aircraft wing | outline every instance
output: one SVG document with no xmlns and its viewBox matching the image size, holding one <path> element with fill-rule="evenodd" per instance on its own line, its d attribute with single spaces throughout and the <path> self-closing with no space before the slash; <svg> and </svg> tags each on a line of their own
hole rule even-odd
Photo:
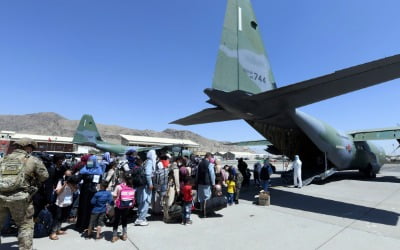
<svg viewBox="0 0 400 250">
<path fill-rule="evenodd" d="M 172 122 L 170 123 L 184 125 L 189 125 L 205 123 L 218 122 L 230 120 L 242 119 L 239 117 L 237 117 L 230 113 L 222 109 L 216 108 L 208 108 L 210 109 L 205 109 L 197 113 L 191 115 Z"/>
<path fill-rule="evenodd" d="M 259 105 L 264 104 L 271 108 L 280 108 L 278 107 L 293 108 L 303 106 L 353 91 L 398 78 L 400 77 L 400 55 L 393 56 L 377 60 L 345 69 L 320 77 L 279 88 L 243 98 L 246 100 L 253 101 Z"/>
<path fill-rule="evenodd" d="M 348 133 L 354 137 L 354 141 L 378 140 L 382 140 L 395 139 L 399 141 L 400 144 L 400 127 L 395 127 L 391 128 L 385 128 L 379 129 L 365 130 L 355 131 Z"/>
<path fill-rule="evenodd" d="M 273 144 L 267 140 L 256 140 L 254 141 L 244 141 L 231 143 L 227 143 L 224 145 L 229 145 L 246 146 L 269 146 Z"/>
<path fill-rule="evenodd" d="M 162 148 L 164 146 L 155 146 L 151 147 L 135 147 L 137 148 L 133 147 L 138 152 L 144 152 L 152 150 L 157 150 Z"/>
</svg>

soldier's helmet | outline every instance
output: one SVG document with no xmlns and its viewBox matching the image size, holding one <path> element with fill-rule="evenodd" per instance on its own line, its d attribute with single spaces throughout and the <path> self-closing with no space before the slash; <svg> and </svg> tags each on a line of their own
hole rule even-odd
<svg viewBox="0 0 400 250">
<path fill-rule="evenodd" d="M 35 150 L 38 146 L 37 144 L 33 139 L 25 137 L 13 143 L 16 145 L 18 145 L 22 147 L 29 146 L 33 147 Z"/>
</svg>

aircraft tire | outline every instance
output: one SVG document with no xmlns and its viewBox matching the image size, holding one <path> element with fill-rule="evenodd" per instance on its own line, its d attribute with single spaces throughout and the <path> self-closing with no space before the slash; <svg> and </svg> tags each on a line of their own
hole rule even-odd
<svg viewBox="0 0 400 250">
<path fill-rule="evenodd" d="M 371 165 L 370 164 L 367 168 L 363 169 L 359 169 L 359 172 L 365 176 L 367 178 L 372 178 L 370 179 L 376 178 L 376 172 L 375 174 Z"/>
<path fill-rule="evenodd" d="M 376 174 L 373 169 L 371 165 L 369 165 L 366 171 L 367 178 L 371 178 L 372 179 L 376 178 Z"/>
</svg>

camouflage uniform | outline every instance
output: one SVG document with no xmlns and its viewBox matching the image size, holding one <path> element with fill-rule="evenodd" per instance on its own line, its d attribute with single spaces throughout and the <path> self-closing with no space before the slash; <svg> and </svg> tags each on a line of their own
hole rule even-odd
<svg viewBox="0 0 400 250">
<path fill-rule="evenodd" d="M 17 157 L 26 158 L 25 169 L 25 188 L 23 190 L 14 192 L 10 194 L 0 193 L 0 231 L 9 213 L 15 222 L 19 229 L 18 235 L 19 249 L 22 250 L 32 250 L 33 232 L 34 225 L 33 216 L 34 211 L 31 197 L 37 190 L 38 184 L 44 181 L 48 178 L 48 173 L 46 168 L 40 160 L 21 149 L 17 149 L 13 151 L 12 155 Z"/>
</svg>

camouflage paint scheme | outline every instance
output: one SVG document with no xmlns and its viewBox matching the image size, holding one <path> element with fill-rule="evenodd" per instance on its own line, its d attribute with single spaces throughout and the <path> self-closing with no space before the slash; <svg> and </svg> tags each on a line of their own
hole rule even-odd
<svg viewBox="0 0 400 250">
<path fill-rule="evenodd" d="M 258 25 L 249 0 L 228 0 L 225 18 L 212 87 L 203 91 L 211 98 L 207 102 L 215 106 L 178 120 L 171 123 L 189 125 L 239 119 L 243 119 L 274 145 L 268 147 L 267 151 L 276 154 L 283 154 L 293 159 L 294 155 L 298 154 L 303 162 L 303 176 L 307 171 L 321 173 L 327 167 L 340 170 L 351 169 L 358 169 L 373 178 L 384 162 L 384 150 L 365 140 L 355 141 L 354 137 L 358 134 L 346 134 L 317 119 L 298 110 L 296 108 L 387 81 L 400 77 L 400 55 L 389 57 L 334 72 L 334 73 L 279 88 L 277 88 L 264 48 L 258 29 Z"/>
<path fill-rule="evenodd" d="M 128 149 L 128 147 L 123 145 L 109 143 L 103 141 L 97 128 L 92 116 L 90 115 L 83 115 L 73 138 L 73 143 L 75 144 L 89 146 L 97 148 L 105 152 L 113 153 L 119 155 L 123 155 Z"/>
<path fill-rule="evenodd" d="M 124 155 L 129 149 L 134 148 L 131 146 L 127 146 L 119 144 L 115 144 L 107 142 L 102 139 L 92 116 L 87 114 L 82 116 L 79 124 L 74 136 L 73 141 L 74 144 L 89 146 L 96 148 L 104 152 L 109 152 L 118 155 Z M 151 149 L 158 149 L 161 147 L 135 147 L 135 150 L 138 152 L 147 151 Z"/>
</svg>

